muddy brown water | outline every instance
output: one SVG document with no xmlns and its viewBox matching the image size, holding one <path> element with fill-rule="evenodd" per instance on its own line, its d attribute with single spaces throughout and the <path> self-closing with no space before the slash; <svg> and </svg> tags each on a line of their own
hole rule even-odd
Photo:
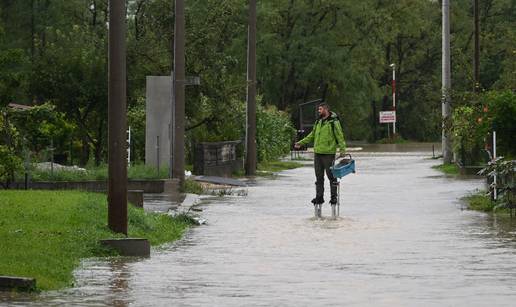
<svg viewBox="0 0 516 307">
<path fill-rule="evenodd" d="M 459 198 L 484 186 L 483 180 L 475 178 L 459 179 L 442 175 L 430 167 L 440 162 L 429 159 L 432 149 L 427 147 L 383 151 L 381 147 L 354 154 L 357 164 L 357 174 L 344 177 L 341 182 L 341 217 L 336 221 L 312 218 L 313 209 L 309 202 L 314 192 L 314 173 L 309 161 L 304 168 L 282 172 L 275 180 L 259 179 L 255 185 L 248 188 L 248 196 L 207 199 L 201 217 L 208 219 L 208 225 L 193 228 L 179 241 L 154 250 L 149 259 L 87 259 L 75 273 L 77 282 L 75 288 L 32 295 L 14 295 L 0 294 L 0 305 L 25 306 L 346 306 L 506 306 L 516 305 L 516 221 L 466 210 Z M 325 203 L 322 214 L 327 216 L 331 213 Z"/>
</svg>

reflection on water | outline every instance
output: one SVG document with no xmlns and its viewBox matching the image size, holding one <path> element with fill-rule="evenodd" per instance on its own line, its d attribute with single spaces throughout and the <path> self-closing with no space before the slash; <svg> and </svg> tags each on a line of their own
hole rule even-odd
<svg viewBox="0 0 516 307">
<path fill-rule="evenodd" d="M 16 305 L 151 306 L 322 306 L 336 305 L 415 306 L 512 306 L 516 297 L 516 220 L 461 209 L 459 199 L 468 192 L 482 187 L 483 181 L 478 179 L 460 180 L 443 176 L 431 168 L 437 161 L 428 159 L 428 149 L 415 148 L 407 153 L 356 153 L 357 174 L 345 177 L 341 184 L 341 217 L 337 220 L 312 218 L 313 209 L 309 202 L 314 191 L 314 175 L 311 166 L 285 172 L 275 180 L 259 180 L 246 197 L 214 198 L 204 208 L 203 217 L 208 219 L 209 225 L 192 229 L 178 242 L 153 251 L 151 258 L 136 260 L 86 260 L 76 273 L 77 283 L 76 288 L 30 296 L 0 298 L 0 302 Z M 322 215 L 330 216 L 330 208 L 325 204 Z"/>
</svg>

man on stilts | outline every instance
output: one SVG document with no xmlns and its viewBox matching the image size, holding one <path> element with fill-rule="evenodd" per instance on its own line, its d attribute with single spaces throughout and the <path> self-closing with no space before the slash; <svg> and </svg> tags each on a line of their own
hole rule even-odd
<svg viewBox="0 0 516 307">
<path fill-rule="evenodd" d="M 298 149 L 302 146 L 313 143 L 314 147 L 314 166 L 316 178 L 316 195 L 312 202 L 315 206 L 324 203 L 324 173 L 326 173 L 330 183 L 330 194 L 331 192 L 330 204 L 335 205 L 338 201 L 337 196 L 338 182 L 329 168 L 334 164 L 337 148 L 339 148 L 341 157 L 345 154 L 346 146 L 342 129 L 339 119 L 336 113 L 330 111 L 329 105 L 323 102 L 318 105 L 318 111 L 319 117 L 314 124 L 313 129 L 307 136 L 295 144 L 295 148 Z"/>
</svg>

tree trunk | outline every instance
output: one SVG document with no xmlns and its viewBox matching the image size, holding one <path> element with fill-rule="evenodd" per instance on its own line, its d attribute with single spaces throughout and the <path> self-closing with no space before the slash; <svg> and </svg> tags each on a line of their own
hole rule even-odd
<svg viewBox="0 0 516 307">
<path fill-rule="evenodd" d="M 82 136 L 82 146 L 80 160 L 80 166 L 84 166 L 88 163 L 89 159 L 89 142 L 87 136 Z"/>
<path fill-rule="evenodd" d="M 97 136 L 97 142 L 94 143 L 95 165 L 99 166 L 102 161 L 103 138 L 104 123 L 106 121 L 102 120 L 101 120 L 98 127 Z"/>
</svg>

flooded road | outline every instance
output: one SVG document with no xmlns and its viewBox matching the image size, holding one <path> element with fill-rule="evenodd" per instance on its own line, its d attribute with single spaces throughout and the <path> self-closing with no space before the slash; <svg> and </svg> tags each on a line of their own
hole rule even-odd
<svg viewBox="0 0 516 307">
<path fill-rule="evenodd" d="M 169 306 L 413 306 L 514 306 L 516 299 L 516 222 L 509 219 L 496 219 L 486 214 L 464 210 L 459 198 L 483 186 L 483 181 L 476 179 L 460 180 L 442 175 L 430 167 L 440 162 L 428 159 L 433 154 L 429 152 L 363 152 L 353 155 L 357 162 L 357 174 L 344 177 L 341 184 L 341 217 L 338 221 L 313 219 L 313 208 L 309 202 L 314 195 L 314 174 L 312 165 L 284 172 L 274 180 L 260 179 L 255 186 L 249 187 L 247 197 L 214 198 L 205 204 L 202 216 L 208 220 L 208 225 L 191 229 L 182 240 L 153 251 L 151 258 L 136 260 L 86 260 L 76 273 L 77 283 L 75 288 L 28 297 L 19 297 L 9 302 L 0 298 L 0 305 Z M 323 215 L 330 216 L 329 206 L 324 204 Z M 329 199 L 327 186 L 325 198 Z"/>
</svg>

